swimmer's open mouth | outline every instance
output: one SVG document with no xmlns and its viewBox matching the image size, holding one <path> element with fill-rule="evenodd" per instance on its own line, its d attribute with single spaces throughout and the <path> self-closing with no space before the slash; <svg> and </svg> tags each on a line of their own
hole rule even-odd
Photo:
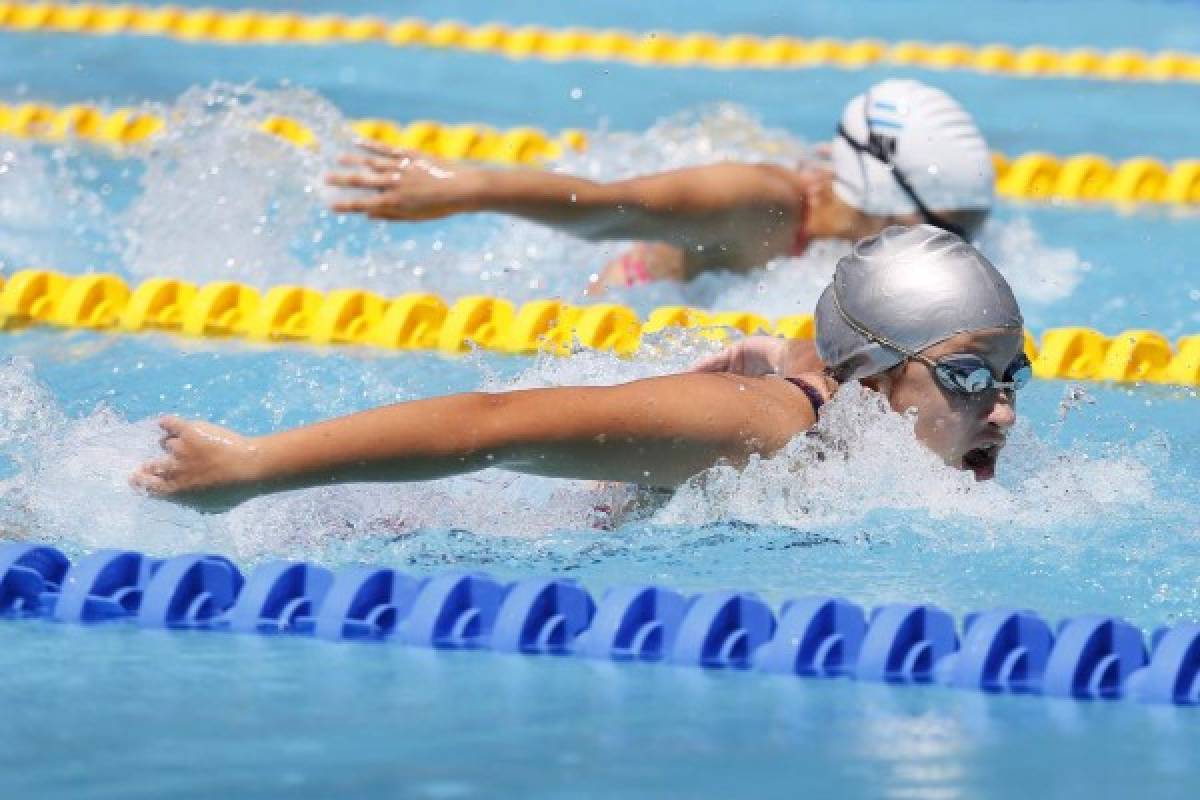
<svg viewBox="0 0 1200 800">
<path fill-rule="evenodd" d="M 994 476 L 996 464 L 1001 447 L 997 444 L 992 444 L 972 449 L 963 455 L 963 467 L 975 473 L 975 477 L 979 480 L 987 480 Z"/>
</svg>

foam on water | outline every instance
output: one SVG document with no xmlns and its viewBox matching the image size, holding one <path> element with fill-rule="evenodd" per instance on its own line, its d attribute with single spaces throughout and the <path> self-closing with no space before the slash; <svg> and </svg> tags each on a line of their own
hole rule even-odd
<svg viewBox="0 0 1200 800">
<path fill-rule="evenodd" d="M 844 387 L 825 408 L 813 436 L 795 438 L 784 451 L 772 457 L 756 459 L 744 469 L 713 468 L 677 493 L 657 519 L 665 523 L 692 524 L 720 519 L 818 529 L 846 526 L 880 511 L 919 512 L 933 519 L 959 524 L 926 528 L 943 546 L 990 547 L 1016 530 L 1039 539 L 1064 527 L 1083 526 L 1155 501 L 1154 456 L 1152 448 L 1135 447 L 1096 458 L 1079 449 L 1058 450 L 1037 437 L 1027 422 L 1020 422 L 1001 458 L 998 480 L 979 483 L 968 473 L 944 467 L 938 458 L 919 444 L 912 435 L 913 418 L 889 411 L 877 393 L 853 385 Z"/>
<path fill-rule="evenodd" d="M 845 532 L 881 513 L 896 513 L 896 531 L 925 530 L 936 548 L 987 547 L 1015 532 L 1043 544 L 1049 535 L 1120 516 L 1135 517 L 1151 505 L 1166 508 L 1153 476 L 1163 461 L 1161 438 L 1140 446 L 1059 447 L 1037 437 L 1029 425 L 1021 425 L 1002 461 L 1002 479 L 985 485 L 946 467 L 913 440 L 910 419 L 883 409 L 876 395 L 850 386 L 828 405 L 815 436 L 799 437 L 777 456 L 753 460 L 743 471 L 719 466 L 693 480 L 660 509 L 647 511 L 631 488 L 525 476 L 496 470 L 430 483 L 325 488 L 258 498 L 225 515 L 206 516 L 136 493 L 125 482 L 136 465 L 156 452 L 157 432 L 151 420 L 129 423 L 105 407 L 77 419 L 63 413 L 27 363 L 15 362 L 0 369 L 6 399 L 0 419 L 0 450 L 13 472 L 0 486 L 0 520 L 31 538 L 64 542 L 83 548 L 127 546 L 177 553 L 202 546 L 252 559 L 268 556 L 311 557 L 334 542 L 365 538 L 402 538 L 422 529 L 465 529 L 484 534 L 535 537 L 625 523 L 675 527 L 737 522 L 815 532 Z M 487 388 L 609 383 L 679 370 L 703 345 L 679 341 L 663 356 L 622 359 L 591 352 L 566 360 L 545 358 L 514 379 L 486 381 Z M 326 396 L 325 413 L 343 413 L 361 405 L 363 398 Z M 404 390 L 385 386 L 377 388 L 376 401 L 406 396 Z M 297 376 L 296 384 L 319 384 L 318 373 Z M 278 404 L 280 396 L 262 397 L 261 405 Z M 237 428 L 239 413 L 225 415 Z M 1071 546 L 1066 535 L 1055 546 Z"/>
<path fill-rule="evenodd" d="M 256 285 L 319 278 L 321 268 L 312 269 L 298 250 L 306 244 L 319 245 L 331 221 L 321 204 L 320 174 L 332 164 L 332 153 L 349 145 L 342 118 L 334 108 L 311 92 L 292 89 L 260 91 L 249 88 L 217 85 L 185 93 L 170 109 L 157 109 L 169 121 L 165 132 L 156 138 L 143 156 L 145 167 L 140 179 L 140 192 L 121 219 L 126 241 L 123 260 L 130 271 L 137 276 L 177 275 L 199 280 L 236 279 Z M 259 122 L 276 115 L 292 117 L 313 131 L 324 146 L 316 149 L 300 148 L 258 130 Z"/>
<path fill-rule="evenodd" d="M 45 153 L 28 142 L 7 140 L 0 143 L 0 274 L 31 267 L 53 268 L 76 272 L 90 271 L 112 259 L 117 238 L 103 200 L 103 191 L 88 187 L 88 179 L 95 177 L 93 169 L 75 162 L 62 148 Z"/>
</svg>

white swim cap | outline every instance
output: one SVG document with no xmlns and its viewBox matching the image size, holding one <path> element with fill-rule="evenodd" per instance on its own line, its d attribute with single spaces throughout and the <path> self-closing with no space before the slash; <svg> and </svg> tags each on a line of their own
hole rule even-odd
<svg viewBox="0 0 1200 800">
<path fill-rule="evenodd" d="M 914 213 L 922 211 L 901 185 L 906 181 L 927 210 L 986 210 L 992 207 L 995 177 L 989 147 L 969 114 L 945 92 L 914 80 L 886 80 L 850 100 L 843 113 L 838 136 L 833 143 L 834 191 L 845 203 L 864 212 L 874 214 Z"/>
<path fill-rule="evenodd" d="M 908 227 L 893 226 L 856 244 L 852 253 L 839 260 L 831 283 L 820 297 L 815 312 L 816 343 L 819 356 L 844 381 L 879 374 L 904 360 L 907 354 L 918 353 L 957 334 L 996 328 L 1022 330 L 1022 314 L 1006 280 L 984 256 L 958 236 L 927 224 Z"/>
</svg>

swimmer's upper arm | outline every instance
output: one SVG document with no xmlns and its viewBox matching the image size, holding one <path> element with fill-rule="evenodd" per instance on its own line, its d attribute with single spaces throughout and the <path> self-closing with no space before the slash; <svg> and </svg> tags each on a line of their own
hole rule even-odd
<svg viewBox="0 0 1200 800">
<path fill-rule="evenodd" d="M 537 170 L 490 171 L 470 204 L 475 209 L 511 214 L 556 227 L 590 240 L 632 239 L 661 242 L 683 248 L 690 268 L 757 266 L 786 251 L 794 239 L 794 228 L 804 205 L 802 195 L 784 168 L 766 164 L 722 163 L 686 168 L 606 182 Z"/>
<path fill-rule="evenodd" d="M 722 460 L 741 464 L 754 453 L 771 454 L 816 422 L 813 410 L 804 394 L 778 378 L 749 378 L 726 374 L 686 374 L 647 379 L 616 386 L 537 390 L 522 397 L 501 394 L 493 421 L 498 462 L 513 469 L 545 475 L 626 481 L 672 487 Z"/>
<path fill-rule="evenodd" d="M 739 208 L 777 209 L 781 212 L 796 208 L 801 201 L 791 182 L 781 174 L 778 166 L 727 162 L 716 164 L 685 168 L 632 178 L 607 184 L 617 199 L 626 201 L 652 213 L 666 213 L 702 216 L 722 213 Z"/>
</svg>

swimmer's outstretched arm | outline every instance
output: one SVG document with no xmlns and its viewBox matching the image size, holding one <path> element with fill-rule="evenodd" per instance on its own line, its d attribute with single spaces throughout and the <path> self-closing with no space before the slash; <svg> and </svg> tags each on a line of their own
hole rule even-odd
<svg viewBox="0 0 1200 800">
<path fill-rule="evenodd" d="M 568 387 L 495 393 L 468 393 L 397 404 L 253 439 L 216 426 L 169 417 L 162 420 L 164 456 L 142 465 L 133 477 L 134 485 L 205 510 L 222 510 L 257 495 L 298 488 L 351 482 L 427 480 L 496 466 L 544 476 L 630 482 L 671 488 L 722 460 L 741 464 L 753 453 L 772 453 L 816 421 L 804 394 L 780 379 L 707 374 L 686 374 L 647 379 L 610 387 Z"/>
<path fill-rule="evenodd" d="M 441 161 L 419 153 L 368 145 L 365 154 L 344 157 L 342 163 L 355 171 L 330 174 L 326 182 L 336 187 L 366 190 L 371 194 L 333 204 L 334 211 L 363 214 L 375 220 L 421 220 L 474 210 L 509 214 L 552 226 L 580 237 L 595 240 L 643 240 L 663 242 L 683 248 L 691 271 L 711 265 L 759 265 L 789 251 L 802 210 L 803 197 L 785 169 L 774 165 L 726 163 L 681 169 L 606 183 L 544 170 L 520 169 L 500 170 Z"/>
</svg>

